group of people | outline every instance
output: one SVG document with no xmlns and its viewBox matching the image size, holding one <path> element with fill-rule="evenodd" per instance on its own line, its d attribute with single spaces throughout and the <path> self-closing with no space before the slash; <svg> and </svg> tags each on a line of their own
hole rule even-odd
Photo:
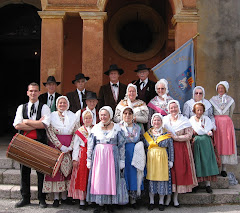
<svg viewBox="0 0 240 213">
<path fill-rule="evenodd" d="M 72 204 L 73 200 L 80 199 L 79 208 L 85 210 L 88 203 L 96 203 L 95 213 L 101 212 L 104 208 L 113 213 L 115 204 L 122 205 L 129 203 L 134 210 L 139 208 L 138 199 L 147 192 L 149 196 L 148 210 L 153 210 L 155 206 L 154 201 L 155 194 L 159 195 L 158 209 L 162 212 L 172 201 L 175 208 L 181 207 L 178 201 L 178 193 L 197 192 L 199 182 L 206 181 L 206 192 L 212 194 L 211 181 L 215 181 L 219 172 L 223 177 L 227 177 L 226 164 L 237 164 L 236 140 L 232 118 L 234 107 L 234 100 L 228 95 L 229 85 L 226 81 L 219 82 L 216 87 L 217 95 L 211 98 L 210 101 L 206 100 L 204 88 L 200 86 L 195 87 L 193 91 L 193 98 L 184 104 L 182 114 L 179 102 L 168 95 L 168 81 L 161 78 L 156 84 L 148 79 L 150 69 L 144 64 L 138 65 L 135 71 L 140 79 L 127 85 L 119 83 L 119 76 L 125 72 L 114 63 L 104 74 L 109 76 L 110 82 L 100 88 L 99 95 L 85 89 L 85 84 L 90 78 L 81 73 L 76 76 L 72 83 L 76 85 L 76 90 L 63 96 L 55 92 L 59 83 L 50 75 L 44 85 L 48 89 L 47 93 L 40 95 L 39 86 L 35 83 L 29 84 L 27 94 L 29 98 L 29 102 L 18 107 L 13 126 L 23 134 L 62 151 L 65 159 L 55 177 L 51 177 L 38 172 L 38 197 L 40 207 L 46 208 L 46 193 L 53 193 L 54 197 L 53 206 L 57 207 L 61 204 Z M 22 199 L 15 206 L 20 207 L 30 204 L 30 177 L 31 169 L 21 164 L 21 191 Z"/>
</svg>

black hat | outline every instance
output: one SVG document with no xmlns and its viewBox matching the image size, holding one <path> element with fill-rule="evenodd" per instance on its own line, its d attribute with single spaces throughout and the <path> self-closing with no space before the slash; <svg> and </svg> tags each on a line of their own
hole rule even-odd
<svg viewBox="0 0 240 213">
<path fill-rule="evenodd" d="M 110 75 L 108 74 L 112 71 L 118 71 L 120 76 L 121 75 L 124 73 L 123 69 L 119 68 L 118 67 L 116 64 L 112 64 L 111 66 L 110 64 L 109 70 L 108 70 L 105 72 L 103 73 L 106 75 Z"/>
<path fill-rule="evenodd" d="M 139 64 L 138 66 L 137 64 L 137 69 L 133 72 L 137 72 L 143 70 L 151 70 L 151 68 L 147 68 L 145 64 Z"/>
<path fill-rule="evenodd" d="M 47 78 L 47 82 L 43 82 L 43 85 L 46 86 L 46 84 L 51 83 L 56 83 L 58 87 L 58 85 L 62 82 L 56 82 L 56 80 L 54 76 L 50 76 Z"/>
<path fill-rule="evenodd" d="M 87 91 L 86 97 L 83 99 L 88 100 L 94 99 L 98 100 L 97 96 L 95 92 L 90 92 L 92 91 L 88 92 Z"/>
<path fill-rule="evenodd" d="M 74 80 L 71 82 L 74 84 L 76 80 L 85 79 L 88 81 L 90 78 L 89 77 L 85 77 L 84 74 L 80 73 L 76 75 Z"/>
</svg>

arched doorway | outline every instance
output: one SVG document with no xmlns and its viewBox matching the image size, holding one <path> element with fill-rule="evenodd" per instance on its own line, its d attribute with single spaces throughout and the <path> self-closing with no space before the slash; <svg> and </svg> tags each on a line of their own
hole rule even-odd
<svg viewBox="0 0 240 213">
<path fill-rule="evenodd" d="M 7 133 L 12 133 L 15 131 L 12 125 L 16 110 L 18 105 L 28 101 L 26 94 L 28 84 L 33 81 L 39 83 L 40 81 L 40 61 L 41 39 L 41 20 L 37 13 L 38 9 L 33 6 L 25 4 L 10 4 L 0 8 L 0 58 L 2 59 L 1 68 L 2 76 L 1 81 L 2 89 L 4 96 L 4 109 L 1 113 L 0 130 L 0 135 L 3 135 Z"/>
</svg>

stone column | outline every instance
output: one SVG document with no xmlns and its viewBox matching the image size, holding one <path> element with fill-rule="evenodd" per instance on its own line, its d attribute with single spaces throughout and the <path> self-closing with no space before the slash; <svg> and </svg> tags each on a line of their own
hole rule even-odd
<svg viewBox="0 0 240 213">
<path fill-rule="evenodd" d="M 197 9 L 188 9 L 182 8 L 182 10 L 178 13 L 173 16 L 172 21 L 172 22 L 175 27 L 175 49 L 179 48 L 181 46 L 191 38 L 197 34 L 198 32 L 198 24 L 199 18 L 198 14 Z"/>
<path fill-rule="evenodd" d="M 64 38 L 63 21 L 65 16 L 65 12 L 61 11 L 39 11 L 38 13 L 42 20 L 41 44 L 41 74 L 40 78 L 41 84 L 46 81 L 47 77 L 51 75 L 55 76 L 56 80 L 62 82 L 63 76 L 63 58 Z M 62 92 L 63 84 L 60 84 L 57 89 L 60 94 Z M 41 86 L 43 92 L 47 91 Z"/>
<path fill-rule="evenodd" d="M 104 39 L 103 35 L 104 27 L 104 22 L 107 17 L 107 12 L 79 12 L 80 15 L 83 21 L 83 27 L 82 50 L 82 73 L 91 78 L 87 84 L 87 88 L 97 93 L 98 93 L 99 89 L 103 82 L 103 45 Z"/>
</svg>

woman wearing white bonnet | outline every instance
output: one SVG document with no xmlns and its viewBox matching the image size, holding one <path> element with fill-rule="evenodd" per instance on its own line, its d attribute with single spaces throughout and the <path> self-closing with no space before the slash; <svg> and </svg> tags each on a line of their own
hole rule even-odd
<svg viewBox="0 0 240 213">
<path fill-rule="evenodd" d="M 133 122 L 134 113 L 132 108 L 129 106 L 125 106 L 122 110 L 121 114 L 122 120 L 120 123 L 122 129 L 125 134 L 126 139 L 125 150 L 125 164 L 124 175 L 126 182 L 127 188 L 129 195 L 131 207 L 138 210 L 138 206 L 136 200 L 140 198 L 141 192 L 144 188 L 143 182 L 144 170 L 146 162 L 145 151 L 143 142 L 143 134 L 140 126 Z M 135 162 L 136 156 L 137 154 L 137 163 Z"/>
<path fill-rule="evenodd" d="M 126 94 L 124 99 L 120 101 L 116 108 L 114 117 L 114 121 L 118 123 L 122 120 L 121 116 L 121 112 L 124 107 L 129 106 L 133 109 L 134 113 L 134 122 L 137 123 L 144 124 L 148 122 L 148 117 L 149 111 L 147 106 L 145 102 L 139 99 L 137 99 L 137 86 L 131 83 L 127 86 Z"/>
<path fill-rule="evenodd" d="M 68 110 L 70 105 L 67 96 L 61 96 L 57 98 L 56 103 L 57 111 L 52 112 L 50 118 L 50 125 L 47 129 L 47 135 L 49 140 L 48 145 L 55 148 L 60 150 L 65 153 L 66 157 L 68 154 L 71 159 L 70 152 L 71 150 L 72 152 L 73 142 L 72 138 L 77 128 L 77 121 L 76 117 L 74 113 Z M 53 207 L 58 207 L 60 198 L 59 194 L 61 191 L 61 196 L 62 200 L 61 203 L 66 203 L 71 204 L 71 200 L 67 198 L 67 191 L 71 176 L 71 172 L 70 174 L 63 173 L 59 170 L 55 177 L 53 178 L 47 175 L 45 177 L 43 187 L 43 193 L 49 193 L 54 192 L 54 198 Z M 69 164 L 68 167 L 65 171 L 71 171 Z M 61 169 L 63 172 L 62 166 Z"/>
<path fill-rule="evenodd" d="M 196 102 L 200 102 L 204 104 L 205 108 L 205 110 L 204 115 L 209 117 L 211 120 L 214 130 L 216 130 L 215 121 L 213 113 L 213 108 L 211 104 L 208 100 L 205 99 L 205 91 L 203 87 L 201 86 L 196 86 L 193 91 L 193 95 L 192 99 L 189 100 L 184 103 L 183 110 L 182 114 L 188 118 L 190 118 L 196 114 L 193 111 L 193 107 Z"/>
<path fill-rule="evenodd" d="M 94 202 L 98 205 L 94 212 L 99 212 L 103 211 L 104 207 L 103 206 L 107 204 L 108 212 L 113 212 L 113 208 L 112 204 L 118 204 L 119 198 L 119 190 L 120 172 L 125 166 L 125 137 L 124 133 L 119 125 L 112 122 L 113 114 L 111 107 L 107 106 L 103 106 L 99 111 L 100 122 L 93 127 L 91 131 L 91 134 L 88 140 L 87 155 L 87 166 L 90 170 L 89 175 L 87 190 L 87 202 Z"/>
<path fill-rule="evenodd" d="M 159 113 L 153 113 L 151 120 L 152 129 L 151 127 L 144 135 L 148 147 L 147 158 L 147 177 L 145 178 L 149 180 L 149 193 L 150 203 L 148 207 L 149 210 L 153 210 L 154 206 L 154 195 L 159 193 L 159 205 L 158 207 L 160 211 L 164 211 L 164 199 L 165 195 L 168 195 L 168 198 L 166 202 L 170 202 L 170 198 L 172 193 L 171 168 L 173 167 L 174 158 L 174 154 L 173 141 L 170 135 L 164 127 L 163 129 L 162 115 Z"/>
<path fill-rule="evenodd" d="M 168 95 L 169 90 L 168 89 L 168 83 L 166 79 L 160 79 L 155 85 L 155 90 L 157 94 L 153 99 L 151 99 L 147 106 L 148 106 L 149 111 L 148 126 L 148 130 L 151 126 L 151 119 L 153 114 L 155 113 L 159 113 L 164 116 L 168 114 L 167 107 L 168 102 L 173 99 L 172 97 Z"/>
<path fill-rule="evenodd" d="M 80 200 L 80 204 L 79 208 L 83 210 L 86 210 L 86 206 L 85 202 L 86 196 L 86 191 L 88 180 L 88 175 L 89 171 L 87 167 L 87 144 L 93 125 L 93 114 L 90 110 L 86 110 L 81 114 L 82 118 L 83 124 L 75 133 L 74 139 L 74 143 L 72 156 L 73 166 L 72 174 L 69 188 L 68 192 L 70 197 L 74 199 L 78 199 Z"/>
<path fill-rule="evenodd" d="M 221 175 L 224 177 L 228 176 L 227 175 L 226 168 L 226 164 L 237 164 L 237 153 L 236 140 L 233 122 L 232 121 L 232 117 L 235 106 L 235 103 L 233 98 L 228 95 L 227 94 L 227 93 L 229 89 L 229 83 L 226 81 L 220 81 L 216 86 L 216 90 L 218 94 L 219 95 L 213 96 L 210 100 L 210 101 L 213 107 L 213 111 L 215 118 L 216 127 L 217 127 L 216 131 L 214 131 L 214 140 L 219 153 L 221 157 L 222 164 L 222 168 Z"/>
<path fill-rule="evenodd" d="M 168 110 L 170 114 L 164 117 L 163 118 L 164 127 L 169 131 L 173 140 L 174 148 L 174 164 L 172 170 L 172 191 L 174 192 L 173 197 L 174 206 L 179 208 L 178 195 L 179 193 L 183 193 L 192 192 L 192 189 L 198 185 L 196 176 L 195 167 L 191 146 L 190 141 L 192 137 L 193 131 L 191 124 L 187 118 L 181 114 L 179 102 L 176 100 L 171 100 L 168 104 Z M 168 197 L 166 205 L 169 205 L 171 198 L 168 194 Z"/>
</svg>

